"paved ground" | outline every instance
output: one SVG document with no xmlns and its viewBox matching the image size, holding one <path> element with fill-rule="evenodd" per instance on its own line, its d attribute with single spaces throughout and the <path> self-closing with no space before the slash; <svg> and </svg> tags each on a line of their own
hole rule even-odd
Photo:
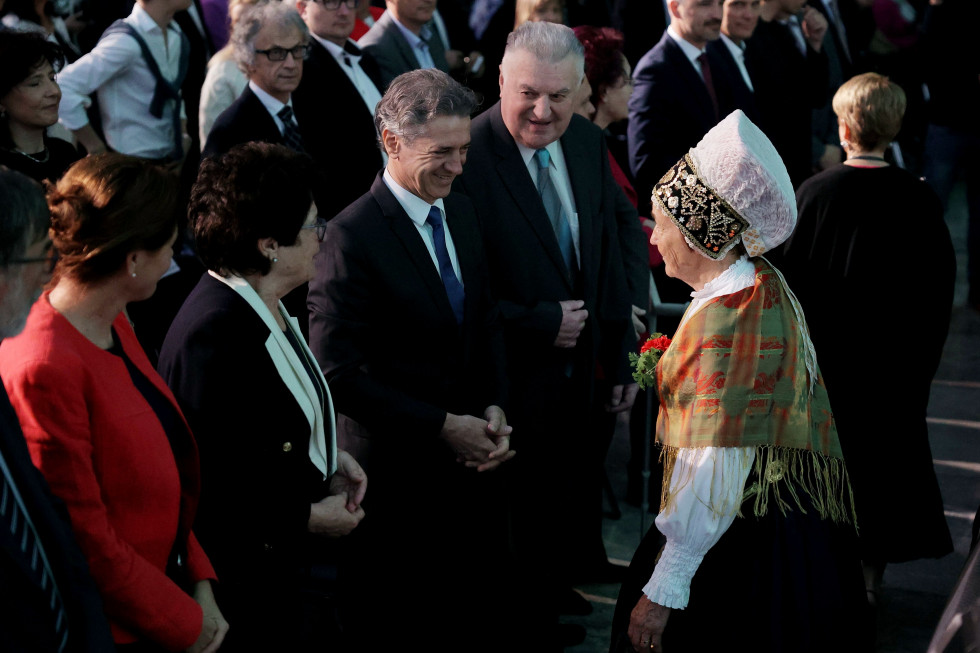
<svg viewBox="0 0 980 653">
<path fill-rule="evenodd" d="M 965 267 L 965 246 L 966 220 L 963 210 L 964 202 L 961 194 L 954 197 L 947 220 L 956 246 L 959 269 L 957 292 L 951 327 L 941 366 L 933 385 L 929 411 L 930 441 L 955 549 L 954 553 L 938 560 L 923 560 L 887 567 L 880 599 L 877 652 L 882 653 L 924 653 L 946 602 L 965 562 L 969 547 L 971 525 L 980 502 L 980 313 L 966 306 Z M 623 503 L 626 483 L 625 462 L 629 454 L 626 439 L 616 438 L 606 464 L 624 515 L 617 521 L 606 520 L 605 531 L 607 549 L 611 560 L 627 565 L 640 539 L 640 510 Z M 587 617 L 568 620 L 586 626 L 589 635 L 582 645 L 569 649 L 570 653 L 603 653 L 608 650 L 609 630 L 618 589 L 618 585 L 590 585 L 578 588 L 593 604 L 595 612 Z M 908 256 L 927 256 L 928 252 L 916 252 L 911 241 Z M 914 313 L 914 298 L 911 298 L 910 313 Z M 915 528 L 911 514 L 908 528 Z"/>
</svg>

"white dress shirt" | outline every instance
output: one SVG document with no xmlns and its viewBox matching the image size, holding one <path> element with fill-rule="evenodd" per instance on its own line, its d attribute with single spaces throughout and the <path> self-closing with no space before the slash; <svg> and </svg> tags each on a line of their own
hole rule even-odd
<svg viewBox="0 0 980 653">
<path fill-rule="evenodd" d="M 285 126 L 278 114 L 284 106 L 289 106 L 292 110 L 291 99 L 285 104 L 269 94 L 252 81 L 248 81 L 248 86 L 271 115 L 275 122 L 280 134 L 284 134 Z M 294 114 L 292 119 L 293 125 L 299 127 Z"/>
<path fill-rule="evenodd" d="M 745 49 L 744 41 L 741 45 L 737 44 L 724 34 L 721 34 L 721 40 L 724 44 L 731 54 L 747 87 L 754 92 L 754 87 L 745 64 Z"/>
<path fill-rule="evenodd" d="M 698 58 L 707 51 L 700 49 L 693 45 L 678 34 L 670 24 L 666 30 L 669 37 L 677 43 L 698 74 L 703 79 L 701 65 Z"/>
<path fill-rule="evenodd" d="M 412 32 L 391 15 L 393 21 L 407 41 L 417 59 L 421 69 L 434 68 L 436 67 L 427 43 L 435 35 L 428 26 L 423 26 L 421 33 L 425 40 Z"/>
<path fill-rule="evenodd" d="M 570 180 L 560 141 L 555 141 L 545 147 L 549 154 L 550 159 L 549 168 L 553 185 L 557 193 L 569 223 L 575 251 L 579 266 L 581 266 L 580 239 L 580 226 Z M 515 143 L 524 161 L 535 187 L 538 187 L 539 169 L 534 149 Z"/>
<path fill-rule="evenodd" d="M 461 285 L 464 285 L 459 266 L 458 259 L 446 216 L 443 199 L 439 198 L 431 205 L 413 193 L 399 185 L 390 174 L 386 168 L 383 174 L 383 180 L 400 205 L 405 211 L 418 231 L 429 253 L 437 272 L 441 277 L 440 267 L 434 244 L 432 226 L 426 223 L 431 206 L 437 207 L 442 215 L 446 247 L 454 272 Z"/>
<path fill-rule="evenodd" d="M 144 61 L 139 44 L 129 34 L 113 33 L 100 40 L 93 50 L 62 70 L 58 76 L 62 97 L 59 112 L 60 121 L 71 131 L 79 129 L 89 124 L 86 108 L 92 103 L 88 96 L 97 91 L 104 135 L 108 146 L 117 152 L 147 158 L 159 159 L 169 156 L 174 148 L 175 139 L 172 115 L 174 100 L 166 100 L 160 119 L 149 114 L 149 104 L 156 86 L 156 80 Z M 125 21 L 140 33 L 165 79 L 175 82 L 179 72 L 181 33 L 176 23 L 171 20 L 165 33 L 140 5 L 136 4 Z M 181 100 L 181 118 L 187 117 Z"/>
<path fill-rule="evenodd" d="M 330 41 L 313 34 L 311 34 L 337 61 L 341 69 L 347 76 L 357 90 L 363 101 L 368 112 L 374 117 L 376 107 L 381 98 L 381 94 L 375 84 L 360 66 L 361 56 L 349 53 L 343 48 Z M 348 43 L 356 48 L 356 43 L 348 38 Z"/>
<path fill-rule="evenodd" d="M 679 449 L 670 483 L 673 500 L 672 510 L 658 514 L 654 523 L 667 540 L 652 577 L 642 590 L 651 601 L 672 609 L 682 609 L 688 606 L 691 581 L 708 550 L 714 546 L 731 525 L 742 500 L 743 489 L 755 459 L 755 447 L 707 447 Z M 712 299 L 733 293 L 753 285 L 755 281 L 755 267 L 744 255 L 700 291 L 692 292 L 692 303 L 682 320 L 678 331 L 693 314 Z"/>
</svg>

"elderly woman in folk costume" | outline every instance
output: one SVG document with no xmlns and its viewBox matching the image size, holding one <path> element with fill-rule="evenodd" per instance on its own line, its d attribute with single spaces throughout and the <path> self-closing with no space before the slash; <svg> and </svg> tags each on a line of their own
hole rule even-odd
<svg viewBox="0 0 980 653">
<path fill-rule="evenodd" d="M 652 239 L 664 257 L 667 272 L 692 286 L 692 304 L 656 367 L 641 359 L 638 372 L 662 397 L 656 437 L 663 448 L 665 471 L 660 515 L 635 555 L 619 598 L 613 629 L 613 650 L 717 651 L 735 649 L 794 652 L 861 649 L 853 634 L 865 607 L 860 565 L 855 549 L 855 519 L 849 481 L 831 411 L 800 306 L 780 275 L 761 255 L 790 236 L 797 217 L 791 180 L 773 145 L 739 110 L 718 124 L 654 186 L 653 211 L 656 224 Z"/>
</svg>

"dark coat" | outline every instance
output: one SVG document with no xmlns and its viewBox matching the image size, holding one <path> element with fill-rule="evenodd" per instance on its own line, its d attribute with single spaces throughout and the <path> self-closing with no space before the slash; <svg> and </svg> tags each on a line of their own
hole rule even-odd
<svg viewBox="0 0 980 653">
<path fill-rule="evenodd" d="M 216 120 L 202 151 L 202 157 L 209 157 L 226 153 L 236 145 L 253 141 L 283 144 L 282 135 L 274 119 L 250 87 L 246 86 L 241 94 Z"/>
<path fill-rule="evenodd" d="M 665 31 L 658 44 L 639 61 L 633 74 L 635 86 L 629 102 L 629 116 L 628 131 L 630 166 L 635 178 L 635 187 L 641 200 L 640 213 L 649 210 L 649 200 L 654 184 L 722 118 L 726 116 L 735 108 L 730 90 L 724 75 L 725 66 L 712 50 L 708 52 L 720 114 L 716 116 L 704 81 L 677 43 Z"/>
<path fill-rule="evenodd" d="M 357 89 L 328 50 L 315 39 L 311 39 L 312 53 L 304 63 L 302 80 L 292 97 L 297 121 L 301 128 L 305 148 L 317 164 L 331 192 L 318 195 L 318 208 L 321 216 L 328 219 L 335 215 L 367 191 L 383 164 L 372 114 L 365 105 Z M 377 87 L 381 89 L 380 72 L 373 58 L 362 51 L 360 66 Z"/>
</svg>

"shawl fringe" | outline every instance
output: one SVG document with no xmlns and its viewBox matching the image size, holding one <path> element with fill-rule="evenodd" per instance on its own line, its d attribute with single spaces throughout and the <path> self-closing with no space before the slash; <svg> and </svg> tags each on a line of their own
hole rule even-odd
<svg viewBox="0 0 980 653">
<path fill-rule="evenodd" d="M 856 532 L 858 528 L 852 488 L 844 460 L 827 456 L 815 451 L 764 445 L 756 447 L 753 468 L 740 502 L 732 505 L 713 506 L 709 496 L 697 498 L 718 516 L 735 514 L 744 518 L 743 507 L 750 506 L 752 515 L 758 518 L 765 516 L 774 504 L 784 516 L 794 509 L 806 514 L 800 499 L 801 493 L 808 497 L 812 506 L 822 519 L 830 519 L 836 523 L 853 525 Z M 677 456 L 681 448 L 662 445 L 660 457 L 664 470 L 660 507 L 661 512 L 670 512 L 674 507 L 672 494 L 692 481 L 696 464 L 689 467 L 690 473 L 677 479 L 672 493 L 671 487 Z"/>
</svg>

